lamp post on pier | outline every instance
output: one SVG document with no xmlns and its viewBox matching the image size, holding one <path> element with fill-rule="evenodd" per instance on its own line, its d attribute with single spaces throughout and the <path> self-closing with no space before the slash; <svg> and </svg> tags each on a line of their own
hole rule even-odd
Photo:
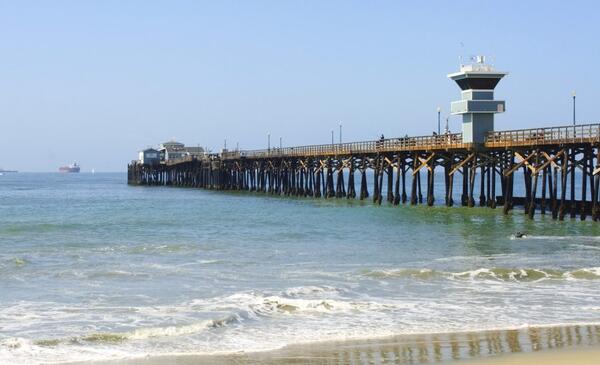
<svg viewBox="0 0 600 365">
<path fill-rule="evenodd" d="M 270 151 L 270 140 L 271 134 L 269 133 L 271 132 L 267 133 L 268 141 L 268 151 Z"/>
<path fill-rule="evenodd" d="M 445 133 L 449 134 L 449 116 L 446 117 Z"/>
<path fill-rule="evenodd" d="M 331 143 L 333 146 L 334 142 L 334 131 L 332 128 L 331 133 Z"/>
<path fill-rule="evenodd" d="M 576 123 L 576 91 L 574 90 L 572 91 L 573 107 L 573 124 L 575 127 Z"/>
<path fill-rule="evenodd" d="M 438 125 L 437 132 L 439 136 L 441 131 L 440 119 L 441 107 L 438 107 L 437 110 L 437 119 Z"/>
<path fill-rule="evenodd" d="M 340 121 L 339 126 L 339 142 L 341 145 L 342 141 L 342 124 Z"/>
<path fill-rule="evenodd" d="M 279 148 L 282 149 L 282 138 L 280 135 L 279 140 Z"/>
</svg>

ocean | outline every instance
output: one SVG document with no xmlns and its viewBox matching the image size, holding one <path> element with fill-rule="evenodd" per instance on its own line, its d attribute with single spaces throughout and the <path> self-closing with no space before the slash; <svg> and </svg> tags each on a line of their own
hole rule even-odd
<svg viewBox="0 0 600 365">
<path fill-rule="evenodd" d="M 268 350 L 299 343 L 408 334 L 521 328 L 529 326 L 600 323 L 600 225 L 590 220 L 553 221 L 549 215 L 528 220 L 519 207 L 505 217 L 500 209 L 375 205 L 371 201 L 278 197 L 252 193 L 211 191 L 187 188 L 127 186 L 125 173 L 70 174 L 22 173 L 0 175 L 0 364 L 22 364 L 112 359 L 175 354 L 215 354 Z M 528 232 L 525 238 L 514 238 L 516 231 Z"/>
</svg>

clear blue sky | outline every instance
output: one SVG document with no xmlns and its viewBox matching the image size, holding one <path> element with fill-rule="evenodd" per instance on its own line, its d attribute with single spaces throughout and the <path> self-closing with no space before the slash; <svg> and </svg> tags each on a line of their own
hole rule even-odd
<svg viewBox="0 0 600 365">
<path fill-rule="evenodd" d="M 571 90 L 577 89 L 578 121 L 600 121 L 597 105 L 600 100 L 600 5 L 592 1 L 407 1 L 8 1 L 0 1 L 0 167 L 32 171 L 55 171 L 59 165 L 78 160 L 85 171 L 123 171 L 128 161 L 135 158 L 137 150 L 173 138 L 188 144 L 221 148 L 225 137 L 231 147 L 238 141 L 241 148 L 264 148 L 269 130 L 276 145 L 281 135 L 285 145 L 328 143 L 331 129 L 343 122 L 344 141 L 372 139 L 381 134 L 396 136 L 430 134 L 436 127 L 438 104 L 446 115 L 451 101 L 460 98 L 459 89 L 445 75 L 458 69 L 460 55 L 484 54 L 494 56 L 496 67 L 511 74 L 498 85 L 496 96 L 507 101 L 507 112 L 496 118 L 496 130 L 566 124 L 571 122 Z M 451 131 L 460 131 L 460 119 L 451 117 Z"/>
</svg>

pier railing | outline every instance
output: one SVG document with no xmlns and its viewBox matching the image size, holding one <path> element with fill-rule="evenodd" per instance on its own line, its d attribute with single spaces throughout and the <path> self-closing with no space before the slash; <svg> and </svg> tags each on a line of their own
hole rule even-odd
<svg viewBox="0 0 600 365">
<path fill-rule="evenodd" d="M 352 154 L 367 154 L 380 152 L 397 151 L 426 150 L 452 149 L 456 148 L 467 147 L 462 143 L 462 133 L 449 134 L 426 136 L 393 138 L 358 142 L 301 146 L 253 150 L 231 151 L 225 152 L 221 155 L 224 160 L 230 159 L 247 158 L 286 157 L 309 156 L 330 156 Z"/>
<path fill-rule="evenodd" d="M 539 128 L 489 132 L 486 138 L 485 147 L 508 147 L 529 146 L 555 144 L 596 143 L 600 142 L 600 124 L 584 124 L 580 125 Z"/>
<path fill-rule="evenodd" d="M 462 133 L 409 137 L 392 138 L 380 140 L 303 146 L 240 151 L 230 151 L 222 153 L 221 157 L 225 160 L 230 159 L 246 158 L 330 156 L 350 154 L 368 154 L 382 152 L 424 150 L 443 150 L 469 148 L 473 145 L 462 142 Z M 558 144 L 600 143 L 600 124 L 582 124 L 578 125 L 489 132 L 486 138 L 485 147 L 493 148 L 502 147 L 513 147 Z"/>
<path fill-rule="evenodd" d="M 199 159 L 212 159 L 233 160 L 242 158 L 257 159 L 264 158 L 297 157 L 331 156 L 365 154 L 402 151 L 425 151 L 459 149 L 469 149 L 473 145 L 469 143 L 463 143 L 462 133 L 394 138 L 357 142 L 325 144 L 253 150 L 244 150 L 226 151 L 218 155 L 213 154 L 202 157 L 188 156 L 164 162 L 168 166 Z M 486 137 L 485 148 L 505 148 L 542 145 L 556 145 L 586 143 L 600 143 L 600 123 L 569 126 L 525 129 L 489 132 Z"/>
</svg>

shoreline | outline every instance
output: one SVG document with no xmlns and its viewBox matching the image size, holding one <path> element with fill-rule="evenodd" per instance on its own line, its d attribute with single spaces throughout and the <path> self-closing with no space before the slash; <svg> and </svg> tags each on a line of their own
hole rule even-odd
<svg viewBox="0 0 600 365">
<path fill-rule="evenodd" d="M 600 358 L 600 324 L 586 324 L 535 326 L 513 329 L 398 335 L 374 338 L 340 340 L 294 344 L 288 345 L 276 350 L 222 354 L 184 354 L 158 355 L 136 358 L 62 363 L 64 365 L 155 365 L 168 363 L 180 365 L 213 364 L 217 365 L 244 364 L 357 364 L 378 363 L 405 364 L 412 363 L 457 362 L 475 365 L 484 364 L 508 364 L 505 359 L 532 363 L 539 358 L 557 359 L 566 357 L 570 363 L 588 363 L 589 356 Z"/>
</svg>

